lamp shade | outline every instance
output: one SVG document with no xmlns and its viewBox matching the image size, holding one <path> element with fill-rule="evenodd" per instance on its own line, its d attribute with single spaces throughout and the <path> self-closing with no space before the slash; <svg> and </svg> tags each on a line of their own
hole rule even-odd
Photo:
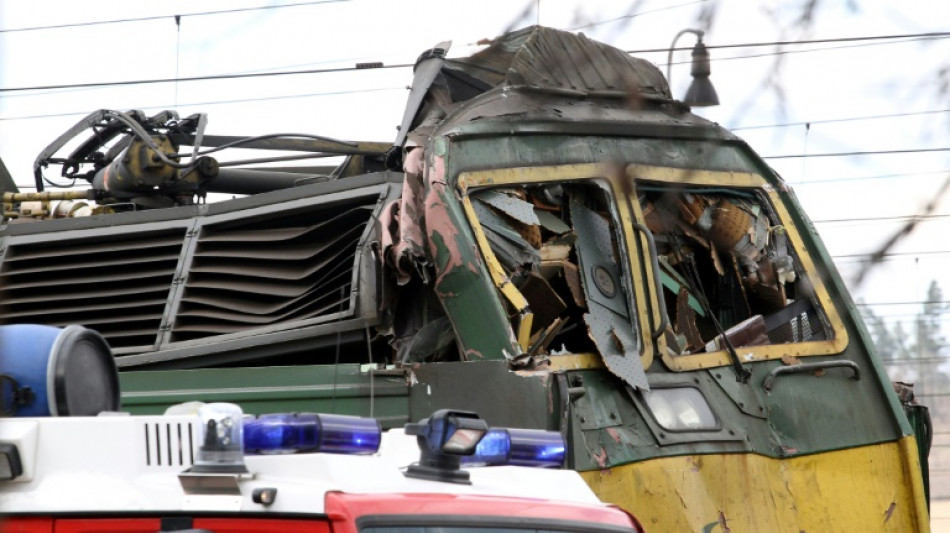
<svg viewBox="0 0 950 533">
<path fill-rule="evenodd" d="M 698 107 L 719 105 L 718 95 L 707 75 L 702 77 L 695 77 L 689 87 L 684 97 L 683 102 L 689 106 Z"/>
</svg>

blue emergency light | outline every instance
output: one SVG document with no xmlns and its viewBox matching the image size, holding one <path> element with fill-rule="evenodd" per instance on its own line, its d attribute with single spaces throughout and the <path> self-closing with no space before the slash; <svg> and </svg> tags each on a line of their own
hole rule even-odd
<svg viewBox="0 0 950 533">
<path fill-rule="evenodd" d="M 565 443 L 560 433 L 552 431 L 506 428 L 492 428 L 479 442 L 473 455 L 462 457 L 462 464 L 473 466 L 483 465 L 487 466 L 506 465 L 541 467 L 562 467 L 565 456 Z"/>
<path fill-rule="evenodd" d="M 460 465 L 473 466 L 510 465 L 540 467 L 559 467 L 563 465 L 565 454 L 565 443 L 559 432 L 538 430 L 499 428 L 489 429 L 487 423 L 474 412 L 447 410 L 439 410 L 429 418 L 413 424 L 406 424 L 405 429 L 407 434 L 416 435 L 421 454 L 420 462 L 407 467 L 403 475 L 423 479 L 468 484 L 470 477 L 469 473 L 460 469 Z"/>
<path fill-rule="evenodd" d="M 308 413 L 263 414 L 257 418 L 246 418 L 243 423 L 244 437 L 244 453 L 249 454 L 278 454 L 315 452 L 349 454 L 371 454 L 378 450 L 381 438 L 381 428 L 375 419 L 350 416 Z"/>
</svg>

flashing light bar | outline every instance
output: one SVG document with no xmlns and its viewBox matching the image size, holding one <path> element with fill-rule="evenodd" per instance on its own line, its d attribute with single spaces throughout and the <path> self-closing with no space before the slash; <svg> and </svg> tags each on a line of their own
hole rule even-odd
<svg viewBox="0 0 950 533">
<path fill-rule="evenodd" d="M 381 428 L 375 419 L 350 416 L 307 413 L 263 414 L 257 418 L 246 418 L 243 423 L 244 435 L 244 454 L 280 454 L 314 452 L 349 454 L 371 454 L 378 450 L 381 438 Z"/>
<path fill-rule="evenodd" d="M 539 430 L 506 428 L 494 428 L 489 430 L 476 447 L 474 455 L 463 457 L 461 463 L 471 466 L 485 466 L 508 465 L 540 467 L 561 467 L 564 462 L 566 446 L 559 432 Z"/>
</svg>

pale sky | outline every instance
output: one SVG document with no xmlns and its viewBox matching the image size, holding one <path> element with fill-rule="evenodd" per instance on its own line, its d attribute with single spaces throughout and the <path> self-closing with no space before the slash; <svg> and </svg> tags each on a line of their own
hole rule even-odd
<svg viewBox="0 0 950 533">
<path fill-rule="evenodd" d="M 200 111 L 209 114 L 208 133 L 231 135 L 300 132 L 353 140 L 391 141 L 402 114 L 412 69 L 400 68 L 244 79 L 59 90 L 9 91 L 21 87 L 291 70 L 347 68 L 358 62 L 381 61 L 387 65 L 413 64 L 419 53 L 441 41 L 452 40 L 451 56 L 470 55 L 479 39 L 495 37 L 530 11 L 515 27 L 536 23 L 566 29 L 579 28 L 589 36 L 627 50 L 667 49 L 680 29 L 697 27 L 700 11 L 718 4 L 715 18 L 704 39 L 708 46 L 950 31 L 950 4 L 947 0 L 819 2 L 814 26 L 805 34 L 792 25 L 800 2 L 733 0 L 531 1 L 481 0 L 477 2 L 356 0 L 319 3 L 299 0 L 224 0 L 147 2 L 42 0 L 30 1 L 0 0 L 0 155 L 20 186 L 32 186 L 32 163 L 37 153 L 84 115 L 99 108 L 159 110 L 173 107 L 183 116 Z M 693 111 L 736 131 L 764 156 L 813 154 L 809 157 L 767 160 L 792 185 L 834 256 L 849 256 L 873 251 L 896 230 L 900 221 L 853 220 L 912 215 L 931 201 L 950 168 L 950 151 L 821 158 L 816 154 L 950 148 L 950 95 L 937 96 L 937 69 L 950 67 L 950 38 L 844 42 L 712 49 L 712 77 L 722 105 Z M 930 279 L 937 279 L 950 300 L 950 218 L 930 218 L 895 248 L 893 255 L 853 292 L 868 302 L 909 302 L 922 300 Z M 690 81 L 687 51 L 675 54 L 671 86 L 679 98 Z M 909 323 L 918 306 L 874 306 L 877 314 Z M 17 29 L 147 17 L 151 20 L 23 31 Z M 763 86 L 780 49 L 784 66 L 774 77 L 783 95 Z M 288 7 L 197 16 L 193 13 L 283 4 Z M 861 258 L 841 257 L 837 264 L 847 279 Z M 638 54 L 666 71 L 666 52 Z M 937 205 L 934 213 L 950 215 L 950 200 Z M 690 48 L 695 39 L 687 34 L 676 44 Z"/>
</svg>

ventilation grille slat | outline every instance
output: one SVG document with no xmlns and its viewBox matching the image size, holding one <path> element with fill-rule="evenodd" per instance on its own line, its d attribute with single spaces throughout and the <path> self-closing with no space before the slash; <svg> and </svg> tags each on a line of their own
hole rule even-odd
<svg viewBox="0 0 950 533">
<path fill-rule="evenodd" d="M 172 341 L 188 340 L 297 320 L 310 319 L 349 310 L 352 279 L 359 239 L 370 219 L 373 205 L 366 205 L 370 200 L 361 197 L 349 205 L 330 207 L 318 207 L 291 215 L 285 213 L 235 224 L 205 226 L 198 240 L 172 333 Z"/>
<path fill-rule="evenodd" d="M 144 347 L 153 345 L 156 339 L 185 236 L 184 227 L 154 232 L 135 232 L 78 239 L 54 240 L 38 243 L 11 243 L 0 269 L 0 324 L 21 323 L 35 323 L 56 326 L 79 324 L 98 330 L 113 348 Z"/>
<path fill-rule="evenodd" d="M 153 468 L 173 468 L 178 470 L 192 466 L 197 448 L 195 441 L 197 434 L 197 429 L 193 423 L 171 422 L 158 422 L 150 421 L 142 424 L 142 430 L 144 434 L 144 446 L 143 453 L 145 466 Z"/>
</svg>

